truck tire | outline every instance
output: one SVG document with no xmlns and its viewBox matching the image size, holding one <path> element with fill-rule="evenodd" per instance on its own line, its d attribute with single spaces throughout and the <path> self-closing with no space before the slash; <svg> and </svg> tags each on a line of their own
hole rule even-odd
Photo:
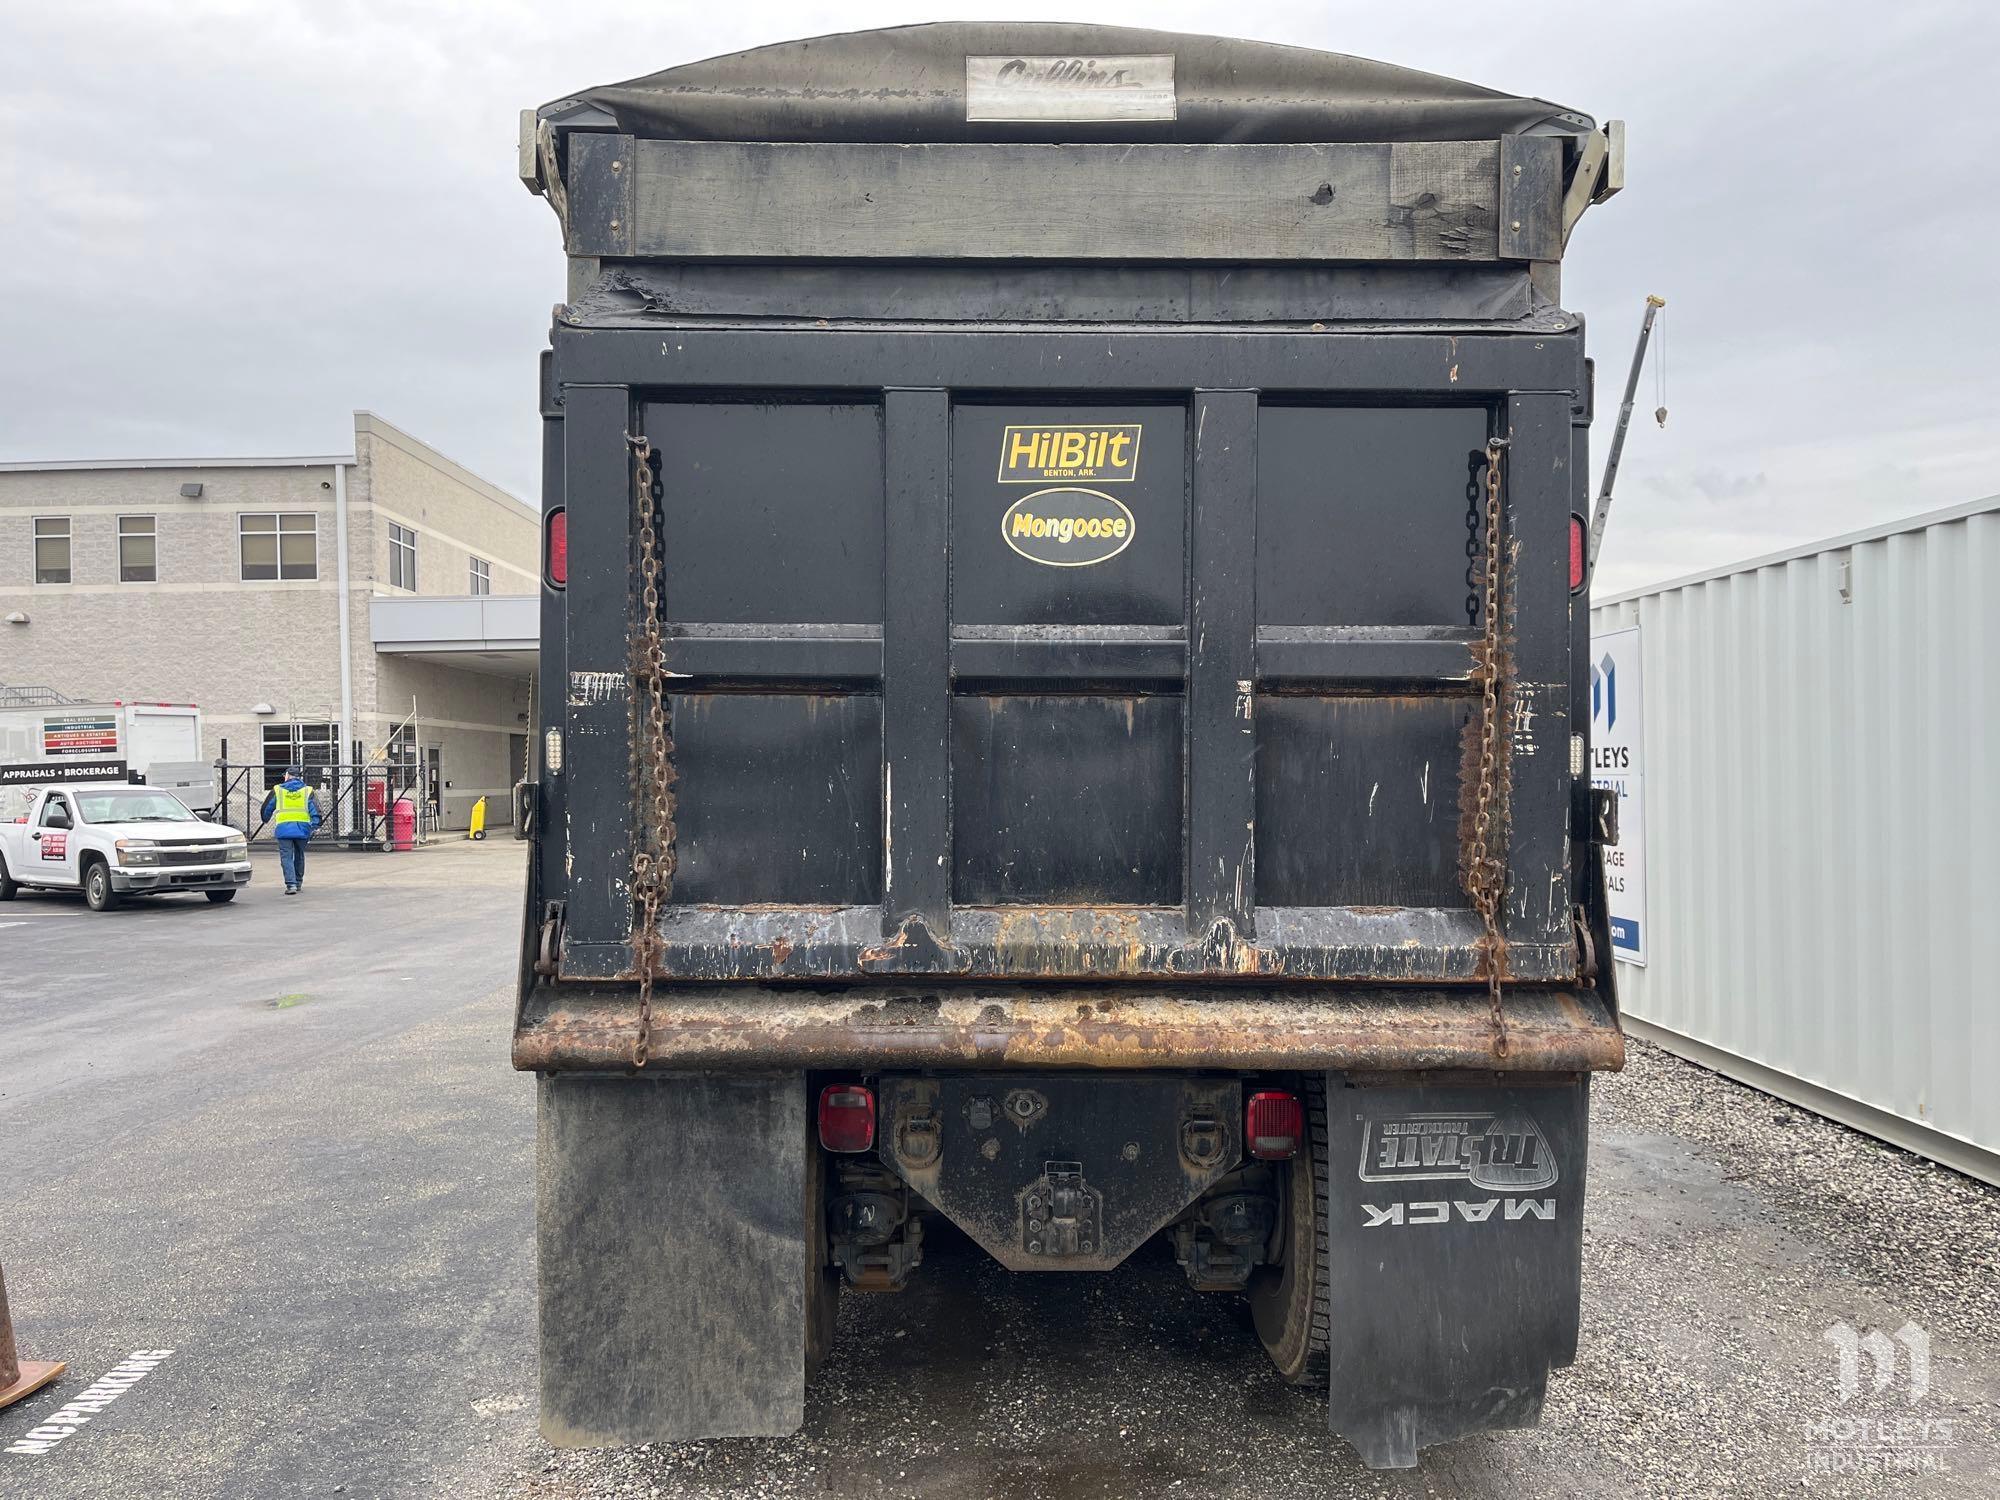
<svg viewBox="0 0 2000 1500">
<path fill-rule="evenodd" d="M 100 857 L 88 861 L 83 874 L 83 886 L 86 903 L 90 910 L 97 912 L 109 911 L 119 905 L 120 898 L 111 881 L 107 864 Z"/>
<path fill-rule="evenodd" d="M 1329 1374 L 1330 1303 L 1325 1271 L 1330 1188 L 1329 1135 L 1323 1074 L 1304 1077 L 1300 1092 L 1306 1118 L 1306 1140 L 1291 1162 L 1287 1186 L 1282 1265 L 1263 1270 L 1248 1294 L 1259 1338 L 1282 1376 L 1294 1385 L 1324 1389 Z"/>
<path fill-rule="evenodd" d="M 809 1382 L 832 1346 L 841 1281 L 841 1269 L 830 1264 L 830 1249 L 827 1231 L 827 1184 L 826 1157 L 816 1136 L 808 1140 L 806 1173 L 807 1255 L 805 1299 L 805 1377 Z"/>
<path fill-rule="evenodd" d="M 12 901 L 20 887 L 7 871 L 4 856 L 0 856 L 0 901 Z"/>
<path fill-rule="evenodd" d="M 234 900 L 237 894 L 237 889 L 212 890 L 204 892 L 207 901 L 213 904 L 225 904 Z"/>
</svg>

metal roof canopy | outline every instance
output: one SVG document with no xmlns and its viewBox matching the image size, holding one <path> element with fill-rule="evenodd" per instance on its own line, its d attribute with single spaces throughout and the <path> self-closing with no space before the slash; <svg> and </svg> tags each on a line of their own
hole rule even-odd
<svg viewBox="0 0 2000 1500">
<path fill-rule="evenodd" d="M 535 595 L 439 596 L 377 596 L 370 600 L 371 639 L 377 653 L 456 669 L 502 675 L 534 676 L 538 665 L 540 599 Z"/>
</svg>

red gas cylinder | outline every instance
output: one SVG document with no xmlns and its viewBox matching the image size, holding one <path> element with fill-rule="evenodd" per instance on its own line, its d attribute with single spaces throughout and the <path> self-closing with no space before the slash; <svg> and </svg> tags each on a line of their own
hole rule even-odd
<svg viewBox="0 0 2000 1500">
<path fill-rule="evenodd" d="M 370 776 L 365 783 L 364 793 L 366 812 L 373 816 L 381 816 L 385 812 L 387 800 L 387 784 L 384 779 Z"/>
<path fill-rule="evenodd" d="M 416 835 L 416 812 L 414 803 L 408 798 L 398 798 L 394 803 L 391 815 L 391 845 L 394 850 L 406 851 L 414 849 Z"/>
</svg>

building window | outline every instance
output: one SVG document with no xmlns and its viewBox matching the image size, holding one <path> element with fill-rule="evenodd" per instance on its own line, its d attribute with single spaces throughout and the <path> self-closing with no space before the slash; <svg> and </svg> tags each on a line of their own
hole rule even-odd
<svg viewBox="0 0 2000 1500">
<path fill-rule="evenodd" d="M 487 596 L 491 594 L 491 578 L 489 561 L 476 557 L 470 557 L 470 577 L 469 592 L 475 596 Z"/>
<path fill-rule="evenodd" d="M 117 520 L 118 534 L 119 576 L 121 582 L 158 582 L 156 517 L 151 515 L 120 515 Z"/>
<path fill-rule="evenodd" d="M 263 726 L 262 756 L 266 790 L 280 782 L 287 767 L 298 764 L 305 772 L 307 782 L 317 786 L 325 769 L 339 764 L 339 725 L 331 723 L 268 723 Z"/>
<path fill-rule="evenodd" d="M 414 725 L 406 722 L 393 730 L 385 746 L 385 758 L 388 764 L 405 771 L 413 770 L 417 762 L 417 739 Z"/>
<path fill-rule="evenodd" d="M 238 517 L 242 580 L 246 581 L 317 579 L 317 516 L 314 512 L 245 514 Z"/>
<path fill-rule="evenodd" d="M 389 580 L 392 587 L 416 591 L 416 537 L 413 530 L 394 523 L 389 523 Z"/>
<path fill-rule="evenodd" d="M 71 522 L 69 517 L 37 517 L 33 521 L 35 583 L 68 583 L 72 582 L 71 565 Z"/>
</svg>

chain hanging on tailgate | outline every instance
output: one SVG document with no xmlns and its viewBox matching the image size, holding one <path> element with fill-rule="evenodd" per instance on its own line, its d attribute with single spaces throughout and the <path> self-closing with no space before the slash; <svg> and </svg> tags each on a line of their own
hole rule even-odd
<svg viewBox="0 0 2000 1500">
<path fill-rule="evenodd" d="M 1508 440 L 1494 437 L 1487 443 L 1484 491 L 1485 562 L 1482 586 L 1481 695 L 1478 770 L 1471 841 L 1467 859 L 1468 892 L 1484 926 L 1485 969 L 1495 1038 L 1493 1048 L 1496 1057 L 1507 1057 L 1509 1046 L 1501 998 L 1507 951 L 1499 920 L 1508 882 L 1498 782 L 1506 726 L 1502 717 L 1504 665 L 1502 593 L 1502 461 Z"/>
<path fill-rule="evenodd" d="M 660 908 L 670 894 L 674 871 L 672 746 L 668 731 L 664 686 L 667 664 L 660 629 L 662 587 L 657 515 L 664 494 L 658 458 L 645 434 L 626 435 L 635 457 L 634 485 L 641 572 L 640 628 L 634 651 L 633 674 L 643 693 L 639 762 L 639 826 L 634 830 L 631 885 L 635 907 L 631 942 L 639 985 L 639 1014 L 632 1049 L 632 1067 L 643 1068 L 647 1063 L 652 1023 L 652 994 L 663 946 L 658 924 Z"/>
</svg>

